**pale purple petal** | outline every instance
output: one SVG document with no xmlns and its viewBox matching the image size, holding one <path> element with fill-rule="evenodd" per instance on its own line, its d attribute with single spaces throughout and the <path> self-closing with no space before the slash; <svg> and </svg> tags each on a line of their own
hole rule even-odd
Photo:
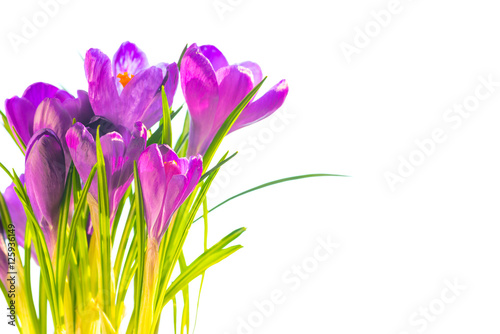
<svg viewBox="0 0 500 334">
<path fill-rule="evenodd" d="M 239 66 L 245 67 L 251 71 L 253 75 L 253 79 L 254 85 L 256 85 L 262 81 L 263 77 L 263 75 L 260 66 L 254 62 L 246 61 L 247 62 L 240 63 Z"/>
<path fill-rule="evenodd" d="M 115 78 L 119 74 L 127 72 L 132 75 L 137 75 L 141 71 L 149 67 L 148 61 L 146 56 L 144 52 L 137 47 L 134 43 L 128 42 L 123 42 L 115 54 L 113 58 L 113 73 Z"/>
<path fill-rule="evenodd" d="M 118 122 L 123 114 L 123 111 L 120 107 L 119 95 L 117 91 L 111 67 L 111 62 L 107 56 L 98 49 L 91 49 L 87 51 L 85 59 L 85 72 L 89 86 L 88 93 L 89 99 L 95 114 L 101 116 L 105 117 L 118 124 Z"/>
<path fill-rule="evenodd" d="M 50 254 L 52 253 L 58 224 L 60 205 L 64 190 L 66 174 L 66 169 L 64 153 L 62 146 L 56 134 L 52 131 L 48 129 L 44 129 L 35 133 L 32 137 L 28 146 L 26 154 L 26 187 L 29 198 L 41 227 L 44 232 L 48 245 Z"/>
<path fill-rule="evenodd" d="M 214 123 L 213 136 L 229 115 L 254 87 L 252 72 L 249 69 L 235 65 L 232 65 L 227 67 L 222 68 L 217 71 L 217 78 L 219 86 L 219 103 L 217 109 L 217 114 Z"/>
<path fill-rule="evenodd" d="M 6 114 L 8 122 L 11 127 L 15 129 L 23 143 L 26 145 L 29 141 L 33 132 L 33 121 L 36 109 L 34 105 L 30 101 L 26 99 L 17 97 L 10 98 L 12 99 L 7 99 L 5 103 L 6 107 Z"/>
<path fill-rule="evenodd" d="M 84 184 L 86 182 L 94 165 L 97 163 L 96 154 L 96 146 L 94 138 L 84 125 L 80 123 L 75 123 L 67 132 L 65 138 L 73 162 Z M 97 178 L 95 176 L 91 185 L 90 192 L 97 201 Z"/>
<path fill-rule="evenodd" d="M 149 235 L 153 234 L 153 231 L 158 231 L 160 222 L 158 220 L 163 204 L 167 185 L 164 170 L 164 166 L 158 145 L 155 144 L 148 147 L 141 155 L 138 160 L 138 170 L 144 201 L 144 208 Z"/>
<path fill-rule="evenodd" d="M 232 127 L 230 133 L 243 127 L 259 121 L 269 116 L 282 106 L 288 93 L 288 85 L 286 80 L 282 80 L 261 97 L 250 104 L 244 109 L 237 120 Z"/>
<path fill-rule="evenodd" d="M 213 67 L 214 71 L 216 71 L 221 68 L 229 65 L 228 61 L 226 59 L 220 50 L 215 47 L 216 46 L 210 45 L 204 45 L 199 47 L 201 53 L 209 60 Z"/>
<path fill-rule="evenodd" d="M 46 98 L 54 98 L 59 90 L 60 89 L 50 84 L 39 82 L 29 86 L 25 91 L 22 97 L 28 100 L 33 104 L 35 108 Z"/>
</svg>

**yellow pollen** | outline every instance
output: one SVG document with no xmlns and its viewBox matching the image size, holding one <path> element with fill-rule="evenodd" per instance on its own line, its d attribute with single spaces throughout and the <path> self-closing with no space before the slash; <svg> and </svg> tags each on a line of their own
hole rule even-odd
<svg viewBox="0 0 500 334">
<path fill-rule="evenodd" d="M 124 72 L 117 75 L 117 77 L 124 88 L 127 85 L 134 76 L 135 75 L 129 75 L 128 72 Z"/>
</svg>

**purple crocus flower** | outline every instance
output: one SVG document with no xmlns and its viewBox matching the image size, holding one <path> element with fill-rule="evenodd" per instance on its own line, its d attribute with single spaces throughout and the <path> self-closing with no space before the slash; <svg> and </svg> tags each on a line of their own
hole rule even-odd
<svg viewBox="0 0 500 334">
<path fill-rule="evenodd" d="M 112 60 L 98 49 L 91 49 L 87 51 L 85 59 L 85 69 L 89 87 L 89 98 L 96 115 L 102 116 L 108 119 L 113 123 L 132 129 L 137 121 L 142 122 L 148 129 L 161 119 L 162 115 L 161 94 L 161 86 L 164 85 L 169 104 L 171 106 L 178 82 L 178 71 L 176 63 L 167 64 L 162 62 L 156 66 L 149 66 L 146 56 L 134 43 L 126 42 L 119 47 Z"/>
<path fill-rule="evenodd" d="M 26 145 L 34 133 L 44 128 L 49 128 L 57 134 L 61 140 L 64 138 L 65 131 L 71 126 L 73 118 L 86 124 L 94 114 L 90 105 L 88 94 L 81 90 L 77 92 L 77 99 L 67 92 L 47 83 L 38 82 L 31 85 L 27 88 L 21 97 L 15 97 L 6 100 L 6 114 L 9 124 L 19 135 L 21 141 Z"/>
<path fill-rule="evenodd" d="M 251 90 L 262 80 L 263 76 L 260 67 L 254 62 L 245 62 L 233 65 L 229 65 L 223 54 L 215 47 L 211 45 L 206 45 L 199 47 L 193 43 L 184 54 L 181 64 L 181 86 L 191 117 L 191 124 L 189 138 L 188 155 L 199 154 L 204 154 L 215 135 L 227 117 Z M 232 132 L 268 117 L 282 105 L 288 93 L 288 85 L 286 81 L 282 80 L 256 101 L 251 101 L 242 112 L 230 131 Z"/>
<path fill-rule="evenodd" d="M 72 160 L 81 178 L 86 182 L 92 168 L 97 163 L 96 152 L 96 146 L 95 139 L 97 127 L 100 126 L 100 135 L 101 145 L 105 162 L 108 186 L 111 222 L 116 212 L 118 204 L 132 181 L 133 177 L 133 161 L 137 159 L 146 146 L 147 131 L 144 125 L 140 122 L 136 122 L 132 132 L 122 126 L 117 126 L 102 117 L 96 116 L 88 125 L 87 127 L 80 123 L 74 125 L 66 132 L 66 140 Z M 97 201 L 98 195 L 97 176 L 94 178 L 90 188 L 90 193 Z"/>
<path fill-rule="evenodd" d="M 166 145 L 159 145 L 155 144 L 148 147 L 140 156 L 138 162 L 138 171 L 143 193 L 145 214 L 149 237 L 159 242 L 165 232 L 174 213 L 194 189 L 198 183 L 203 169 L 201 156 L 186 158 L 179 158 L 173 150 Z"/>
<path fill-rule="evenodd" d="M 49 129 L 43 129 L 34 133 L 28 144 L 26 155 L 26 172 L 25 177 L 27 193 L 36 218 L 44 234 L 50 255 L 52 256 L 56 243 L 60 206 L 63 195 L 66 180 L 67 168 L 63 146 L 55 132 Z"/>
</svg>

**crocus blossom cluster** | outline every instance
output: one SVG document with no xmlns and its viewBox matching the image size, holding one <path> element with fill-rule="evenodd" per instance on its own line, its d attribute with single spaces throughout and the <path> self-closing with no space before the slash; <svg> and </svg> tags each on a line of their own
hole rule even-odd
<svg viewBox="0 0 500 334">
<path fill-rule="evenodd" d="M 123 318 L 123 293 L 133 277 L 142 271 L 131 265 L 144 256 L 145 270 L 142 289 L 148 308 L 134 311 L 130 326 L 137 326 L 137 333 L 148 333 L 158 326 L 158 313 L 153 311 L 167 301 L 168 292 L 157 295 L 150 291 L 168 283 L 185 237 L 182 227 L 187 231 L 192 221 L 179 221 L 188 217 L 192 220 L 204 197 L 194 200 L 195 193 L 204 194 L 203 174 L 210 175 L 213 171 L 207 170 L 203 156 L 230 114 L 263 79 L 262 69 L 256 63 L 247 61 L 230 65 L 220 50 L 211 45 L 186 47 L 179 62 L 166 62 L 150 65 L 144 52 L 132 43 L 125 41 L 111 58 L 98 49 L 87 50 L 81 74 L 87 79 L 88 87 L 72 95 L 65 90 L 43 82 L 31 84 L 21 96 L 15 96 L 5 101 L 7 129 L 25 156 L 25 171 L 18 179 L 25 188 L 14 190 L 14 184 L 8 187 L 3 194 L 9 219 L 15 227 L 17 244 L 24 248 L 26 225 L 34 219 L 39 226 L 42 236 L 32 230 L 30 239 L 46 245 L 50 260 L 39 261 L 43 275 L 54 271 L 53 276 L 43 276 L 46 292 L 55 287 L 59 301 L 49 299 L 56 332 L 115 332 Z M 127 191 L 135 197 L 126 224 L 140 223 L 138 215 L 143 214 L 148 252 L 135 237 L 122 271 L 115 268 L 109 273 L 103 270 L 111 267 L 102 256 L 112 243 Z M 281 80 L 258 98 L 253 97 L 225 133 L 230 133 L 266 118 L 282 106 L 288 93 L 287 81 Z M 181 138 L 175 146 L 165 139 L 172 135 L 171 112 L 179 81 L 187 109 L 186 120 Z M 31 324 L 32 317 L 37 319 L 34 307 L 30 307 L 30 295 L 26 295 L 18 316 L 22 323 L 31 323 L 25 328 L 37 328 L 42 321 Z M 6 236 L 2 222 L 0 232 L 0 280 L 5 285 L 7 258 Z M 180 234 L 164 242 L 179 242 L 174 246 L 166 246 L 162 253 L 159 248 L 169 227 L 175 220 Z M 118 266 L 123 262 L 127 235 L 133 229 L 130 224 L 125 230 L 118 257 Z M 66 271 L 69 277 L 82 279 L 82 290 L 67 292 L 74 288 L 71 280 L 64 279 Z M 94 228 L 103 218 L 108 220 L 112 235 Z M 93 169 L 100 164 L 100 156 L 104 159 L 100 175 L 89 181 Z M 62 315 L 73 307 L 78 310 L 70 322 Z M 101 195 L 103 175 L 106 181 L 107 199 Z M 111 284 L 120 283 L 104 293 L 107 278 Z M 89 180 L 88 193 L 80 198 L 83 187 Z M 82 224 L 86 227 L 84 239 L 78 232 Z M 100 211 L 104 202 L 109 204 L 105 215 Z M 141 226 L 133 226 L 134 233 L 140 236 Z M 93 321 L 85 321 L 83 314 L 91 314 Z M 168 264 L 160 262 L 160 256 L 166 256 L 163 260 L 174 261 Z M 150 245 L 154 245 L 154 256 L 149 255 Z M 185 214 L 179 219 L 176 214 L 181 209 Z M 85 206 L 79 205 L 81 198 L 88 201 Z M 95 267 L 100 275 L 89 275 Z M 34 259 L 41 257 L 32 249 Z M 154 267 L 154 275 L 146 269 Z M 70 202 L 62 199 L 69 194 Z M 95 205 L 102 197 L 107 200 Z M 110 297 L 117 305 L 105 300 Z M 79 268 L 87 264 L 89 269 Z"/>
</svg>

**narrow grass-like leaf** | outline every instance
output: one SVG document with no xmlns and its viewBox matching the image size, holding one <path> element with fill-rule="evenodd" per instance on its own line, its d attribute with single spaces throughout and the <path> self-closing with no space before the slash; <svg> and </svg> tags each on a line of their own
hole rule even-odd
<svg viewBox="0 0 500 334">
<path fill-rule="evenodd" d="M 127 200 L 131 193 L 131 187 L 130 185 L 120 201 L 116 211 L 116 213 L 113 219 L 113 221 L 111 235 L 112 244 L 114 244 L 115 239 L 117 230 L 124 206 L 125 205 Z"/>
<path fill-rule="evenodd" d="M 201 176 L 200 181 L 204 180 L 207 177 L 213 172 L 224 165 L 226 163 L 238 154 L 238 152 L 236 152 L 229 157 L 218 163 L 212 168 Z M 229 152 L 229 151 L 225 154 L 227 155 Z"/>
<path fill-rule="evenodd" d="M 203 207 L 204 229 L 204 252 L 206 252 L 208 248 L 208 208 L 207 199 L 205 198 L 203 202 Z M 196 309 L 195 320 L 193 328 L 193 334 L 194 334 L 196 327 L 197 321 L 200 302 L 202 289 L 204 281 L 205 276 L 205 272 L 202 273 L 202 274 L 198 296 Z"/>
<path fill-rule="evenodd" d="M 181 54 L 177 63 L 177 65 L 180 72 L 181 66 L 182 59 L 184 55 L 188 48 L 188 44 L 186 44 L 182 52 L 181 53 Z"/>
<path fill-rule="evenodd" d="M 189 137 L 188 138 L 190 127 L 190 117 L 189 112 L 186 112 L 182 131 L 179 137 L 175 146 L 175 150 L 177 153 L 179 157 L 185 157 L 186 155 L 188 145 Z"/>
<path fill-rule="evenodd" d="M 212 266 L 226 258 L 243 247 L 240 245 L 235 245 L 237 246 L 232 246 L 225 249 L 220 249 L 211 253 L 210 251 L 213 247 L 196 259 L 192 264 L 188 266 L 187 270 L 180 274 L 169 287 L 166 293 L 163 306 L 164 306 L 185 286 Z"/>
<path fill-rule="evenodd" d="M 61 288 L 64 284 L 66 274 L 66 270 L 69 264 L 70 256 L 74 243 L 77 233 L 77 228 L 81 221 L 82 223 L 82 213 L 86 206 L 86 198 L 97 169 L 97 165 L 95 165 L 90 172 L 87 180 L 83 190 L 81 191 L 81 195 L 77 203 L 72 219 L 71 223 L 68 237 L 68 241 L 65 246 L 63 251 L 61 253 L 62 264 L 58 272 L 58 286 Z"/>
<path fill-rule="evenodd" d="M 237 198 L 241 196 L 249 193 L 263 188 L 281 183 L 302 179 L 316 177 L 347 177 L 346 175 L 330 174 L 305 174 L 307 175 L 302 175 L 284 178 L 269 182 L 263 184 L 253 188 L 249 189 L 231 197 L 225 200 L 209 210 L 208 212 L 211 212 L 230 201 Z M 202 218 L 202 215 L 193 221 L 195 222 Z"/>
<path fill-rule="evenodd" d="M 184 304 L 183 309 L 181 321 L 181 334 L 184 334 L 184 331 L 189 334 L 189 284 L 187 284 L 182 288 L 182 292 L 183 300 Z M 187 267 L 184 255 L 182 251 L 181 252 L 179 259 L 179 265 L 181 273 L 185 271 L 186 271 Z"/>
<path fill-rule="evenodd" d="M 118 248 L 117 257 L 116 255 L 115 261 L 114 268 L 113 268 L 116 281 L 116 284 L 118 284 L 118 280 L 123 260 L 126 250 L 129 239 L 130 234 L 134 225 L 136 212 L 135 211 L 136 205 L 135 201 L 132 201 L 128 216 L 125 225 L 124 230 L 122 234 Z"/>
<path fill-rule="evenodd" d="M 163 86 L 161 91 L 162 103 L 163 116 L 162 137 L 162 143 L 168 145 L 170 148 L 172 145 L 172 139 L 171 116 L 171 112 L 167 97 L 165 91 L 164 87 Z"/>
<path fill-rule="evenodd" d="M 111 247 L 111 243 L 109 211 L 109 198 L 105 162 L 102 150 L 100 138 L 100 129 L 98 126 L 96 137 L 97 170 L 98 180 L 98 194 L 99 220 L 97 225 L 99 226 L 97 233 L 101 263 L 100 281 L 101 297 L 103 301 L 103 313 L 108 316 L 114 321 L 114 295 L 113 297 L 114 285 L 112 284 Z"/>
<path fill-rule="evenodd" d="M 62 309 L 64 290 L 64 280 L 62 277 L 64 272 L 66 272 L 67 266 L 63 267 L 65 263 L 64 251 L 66 247 L 66 236 L 67 238 L 66 230 L 68 222 L 69 208 L 71 200 L 71 196 L 72 184 L 73 179 L 72 175 L 74 168 L 72 164 L 69 169 L 68 174 L 66 178 L 66 182 L 60 207 L 59 221 L 58 225 L 57 234 L 57 239 L 54 258 L 56 262 L 56 278 L 61 278 L 56 281 L 59 291 L 61 297 L 60 301 Z"/>
<path fill-rule="evenodd" d="M 139 324 L 139 317 L 140 313 L 138 309 L 141 302 L 141 298 L 144 274 L 144 261 L 146 246 L 146 224 L 144 216 L 144 208 L 142 190 L 140 180 L 138 174 L 137 164 L 135 160 L 134 163 L 135 196 L 136 216 L 136 226 L 135 233 L 137 234 L 138 242 L 138 255 L 137 253 L 138 270 L 136 275 L 135 288 L 135 318 L 134 320 L 135 324 Z"/>
</svg>

